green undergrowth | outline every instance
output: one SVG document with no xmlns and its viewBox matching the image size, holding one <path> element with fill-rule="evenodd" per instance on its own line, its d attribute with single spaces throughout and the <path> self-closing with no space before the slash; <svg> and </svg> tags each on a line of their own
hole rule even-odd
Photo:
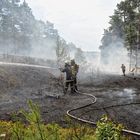
<svg viewBox="0 0 140 140">
<path fill-rule="evenodd" d="M 15 117 L 15 121 L 14 122 L 10 122 L 0 121 L 0 140 L 130 140 L 130 138 L 123 136 L 121 132 L 123 127 L 119 123 L 118 125 L 109 120 L 107 116 L 103 116 L 99 122 L 97 124 L 97 128 L 95 129 L 89 126 L 88 126 L 81 124 L 76 123 L 69 118 L 67 116 L 67 122 L 69 127 L 65 128 L 62 127 L 57 124 L 44 124 L 42 121 L 39 108 L 38 106 L 30 101 L 29 102 L 29 112 L 24 111 L 20 111 L 20 112 L 25 118 L 26 120 L 26 124 L 21 118 L 14 116 Z"/>
</svg>

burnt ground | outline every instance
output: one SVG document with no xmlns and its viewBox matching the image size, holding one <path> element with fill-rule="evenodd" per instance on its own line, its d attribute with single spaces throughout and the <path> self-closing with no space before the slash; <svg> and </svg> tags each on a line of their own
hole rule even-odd
<svg viewBox="0 0 140 140">
<path fill-rule="evenodd" d="M 44 122 L 50 123 L 52 122 L 56 122 L 64 126 L 66 123 L 65 119 L 66 111 L 69 109 L 88 104 L 91 100 L 90 98 L 79 94 L 72 94 L 68 93 L 67 95 L 63 95 L 63 90 L 61 81 L 52 74 L 53 70 L 46 69 L 40 68 L 27 67 L 23 66 L 1 65 L 0 68 L 0 120 L 12 120 L 12 114 L 22 109 L 28 110 L 27 102 L 31 99 L 32 100 L 39 105 Z M 129 75 L 129 76 L 124 77 L 120 75 L 111 75 L 100 75 L 100 77 L 97 77 L 90 82 L 86 79 L 79 81 L 79 87 L 80 91 L 92 94 L 97 97 L 97 102 L 93 105 L 87 108 L 77 111 L 73 112 L 74 114 L 86 119 L 94 121 L 98 121 L 103 114 L 108 114 L 113 121 L 117 122 L 122 123 L 125 127 L 131 130 L 140 132 L 140 78 L 135 78 Z"/>
</svg>

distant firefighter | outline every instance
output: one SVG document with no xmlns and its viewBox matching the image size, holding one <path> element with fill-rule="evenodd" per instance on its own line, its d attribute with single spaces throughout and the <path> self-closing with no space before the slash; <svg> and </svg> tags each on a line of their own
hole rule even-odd
<svg viewBox="0 0 140 140">
<path fill-rule="evenodd" d="M 126 68 L 124 64 L 123 63 L 121 67 L 123 75 L 125 76 L 125 74 Z"/>
<path fill-rule="evenodd" d="M 74 81 L 73 80 L 74 88 L 75 93 L 78 89 L 77 86 L 77 76 L 79 69 L 79 65 L 76 64 L 74 59 L 72 60 L 71 61 L 71 66 L 73 79 Z"/>
<path fill-rule="evenodd" d="M 66 73 L 66 77 L 65 88 L 64 93 L 66 94 L 69 86 L 70 84 L 71 92 L 71 93 L 75 93 L 74 92 L 73 80 L 71 67 L 68 62 L 65 62 L 65 68 L 64 69 L 60 68 L 60 71 Z"/>
</svg>

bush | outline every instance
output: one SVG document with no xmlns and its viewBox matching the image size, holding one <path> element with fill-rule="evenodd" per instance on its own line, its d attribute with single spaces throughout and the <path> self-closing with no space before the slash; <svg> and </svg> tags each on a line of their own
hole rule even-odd
<svg viewBox="0 0 140 140">
<path fill-rule="evenodd" d="M 122 128 L 123 128 L 121 124 L 117 125 L 110 121 L 109 121 L 107 117 L 105 115 L 97 124 L 96 132 L 92 127 L 91 129 L 91 127 L 75 123 L 75 121 L 70 121 L 72 120 L 68 118 L 69 127 L 67 128 L 63 128 L 61 127 L 57 124 L 49 124 L 47 125 L 43 124 L 40 113 L 39 107 L 35 104 L 30 101 L 29 102 L 29 106 L 30 112 L 20 111 L 24 116 L 28 123 L 24 123 L 21 118 L 17 119 L 18 118 L 14 119 L 17 121 L 13 122 L 8 122 L 0 121 L 0 140 L 127 140 L 126 138 L 121 135 Z"/>
<path fill-rule="evenodd" d="M 126 140 L 126 138 L 121 134 L 123 127 L 121 124 L 116 124 L 114 123 L 110 120 L 108 118 L 105 114 L 101 119 L 101 120 L 97 122 L 97 127 L 95 133 L 95 135 L 96 139 L 94 140 Z"/>
</svg>

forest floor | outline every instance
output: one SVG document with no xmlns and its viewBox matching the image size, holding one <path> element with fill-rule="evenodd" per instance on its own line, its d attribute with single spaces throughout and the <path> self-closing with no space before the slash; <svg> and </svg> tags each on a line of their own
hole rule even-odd
<svg viewBox="0 0 140 140">
<path fill-rule="evenodd" d="M 66 123 L 65 115 L 66 117 L 66 111 L 73 108 L 88 104 L 91 100 L 90 98 L 83 95 L 77 93 L 73 94 L 68 93 L 64 95 L 61 81 L 52 74 L 54 70 L 24 66 L 1 65 L 0 68 L 0 120 L 12 120 L 12 115 L 22 109 L 28 110 L 27 101 L 32 100 L 39 105 L 41 112 L 42 117 L 44 122 L 49 123 L 55 122 L 60 124 L 65 127 Z M 76 114 L 82 118 L 87 119 L 93 121 L 98 121 L 103 114 L 108 114 L 110 118 L 116 122 L 121 123 L 128 129 L 135 131 L 139 131 L 140 129 L 140 78 L 138 77 L 134 78 L 133 76 L 127 76 L 106 74 L 96 78 L 92 79 L 92 83 L 83 78 L 79 84 L 79 91 L 89 93 L 95 95 L 97 98 L 97 102 L 93 105 L 84 109 L 74 112 Z"/>
</svg>

